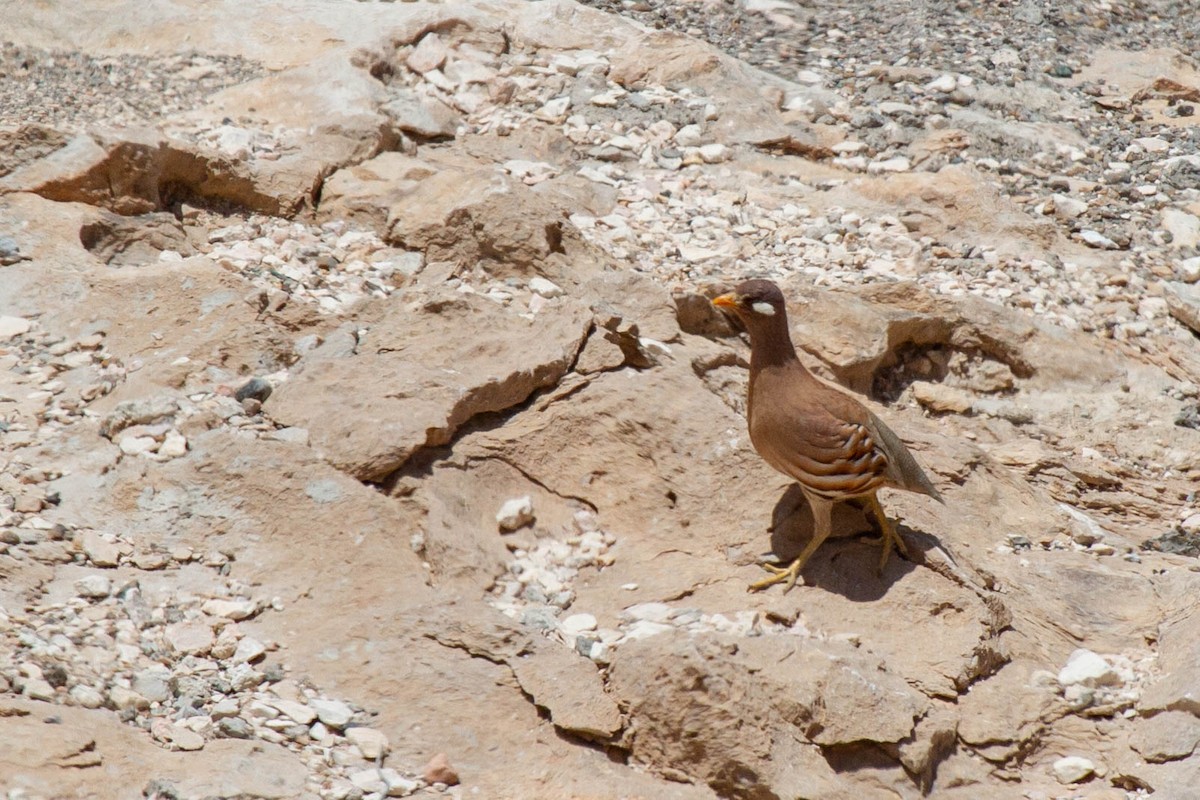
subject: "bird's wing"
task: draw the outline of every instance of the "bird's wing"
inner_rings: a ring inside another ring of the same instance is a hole
[[[889,460],[868,425],[831,412],[821,402],[814,403],[812,397],[788,393],[777,393],[772,404],[756,409],[752,435],[756,447],[769,463],[797,480],[808,490],[831,498],[848,497],[867,493],[886,482]]]
[[[939,501],[944,502],[936,488],[906,446],[892,430],[880,419],[868,410],[864,409],[868,417],[865,424],[872,431],[879,447],[883,450],[888,462],[887,477],[889,483],[899,488],[927,495]]]

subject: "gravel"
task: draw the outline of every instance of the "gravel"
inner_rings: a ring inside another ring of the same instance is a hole
[[[189,54],[162,56],[100,56],[61,50],[49,50],[0,41],[0,126],[36,123],[73,131],[94,127],[98,123],[129,125],[153,123],[195,108],[214,92],[264,76],[265,68],[254,62],[233,56]]]
[[[508,133],[520,127],[552,126],[578,149],[577,175],[616,194],[616,208],[604,217],[576,211],[570,219],[594,245],[669,286],[686,289],[754,274],[836,287],[912,279],[937,295],[974,295],[1023,309],[1049,323],[1143,346],[1188,335],[1162,301],[1162,281],[1200,281],[1200,136],[1187,101],[1164,98],[1165,120],[1146,121],[1110,85],[1080,78],[1100,47],[1196,49],[1200,18],[1190,2],[999,4],[985,14],[978,3],[835,0],[812,8],[781,0],[708,3],[592,0],[586,4],[698,36],[805,89],[781,103],[840,139],[829,162],[844,176],[808,184],[783,175],[764,176],[767,189],[749,198],[734,167],[747,150],[711,140],[719,112],[702,92],[649,85],[632,92],[608,80],[608,60],[596,53],[545,54],[514,47],[502,57],[459,54],[430,36],[410,52],[395,84],[441,100],[461,114],[464,133]],[[38,444],[68,440],[76,423],[93,417],[124,458],[160,461],[189,457],[189,437],[220,424],[243,435],[307,443],[307,431],[277,426],[261,408],[272,387],[286,380],[291,362],[271,365],[252,381],[217,374],[211,386],[123,403],[102,418],[88,407],[142,366],[106,352],[103,325],[72,341],[47,336],[33,319],[0,316],[0,395],[11,399],[0,422],[0,553],[15,560],[77,566],[70,598],[0,610],[0,686],[51,702],[113,709],[168,748],[195,749],[220,736],[276,742],[303,754],[322,797],[358,797],[368,790],[402,797],[430,781],[378,765],[390,746],[364,710],[324,694],[271,661],[280,646],[245,634],[238,624],[276,606],[226,577],[228,556],[128,541],[110,531],[65,528],[46,518],[60,476],[29,455]],[[679,630],[818,637],[799,621],[785,623],[749,611],[715,615],[668,604],[632,604],[607,626],[603,609],[576,609],[573,585],[581,571],[614,564],[616,538],[591,509],[581,508],[567,527],[546,531],[522,505],[496,519],[512,552],[507,572],[496,581],[490,600],[499,610],[603,665],[622,641]],[[310,222],[190,209],[187,222],[208,231],[196,250],[255,287],[247,300],[265,311],[295,300],[334,318],[366,298],[406,297],[424,259],[343,221]],[[195,106],[213,92],[263,75],[261,65],[227,56],[99,57],[0,44],[0,126],[44,124],[68,133],[99,124],[143,124]],[[960,164],[986,174],[996,190],[1056,234],[1111,260],[1098,262],[1005,251],[1003,242],[974,244],[922,233],[920,221],[803,202],[860,175],[929,174]],[[1064,700],[1077,714],[1112,715],[1130,709],[1150,668],[1142,656],[1079,652],[1058,676]],[[529,315],[565,289],[543,278],[497,280],[469,273],[446,282]],[[149,598],[112,568],[174,570],[187,565],[209,571],[221,590],[205,597]],[[280,146],[270,135],[230,125],[197,133],[196,140],[239,157],[270,155]],[[514,159],[502,166],[510,177],[534,187],[564,172],[564,166]],[[1194,552],[1195,499],[1179,516],[1188,526],[1160,549]],[[36,151],[58,141],[51,133],[8,143],[0,130],[0,153]],[[1064,784],[1088,776],[1091,764],[1059,764],[1053,770]],[[12,237],[0,237],[0,266],[24,258]],[[295,343],[295,359],[322,342],[308,336]],[[185,254],[163,249],[162,261],[179,261]]]

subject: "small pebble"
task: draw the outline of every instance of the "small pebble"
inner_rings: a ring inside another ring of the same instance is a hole
[[[1057,780],[1063,784],[1075,784],[1094,774],[1096,768],[1093,762],[1088,759],[1078,756],[1069,756],[1058,759],[1054,762],[1052,769]]]
[[[428,783],[441,783],[451,786],[457,785],[460,781],[459,775],[450,763],[448,756],[444,753],[438,753],[426,764],[422,772],[423,779]]]
[[[250,379],[237,390],[234,396],[239,403],[251,398],[260,402],[264,402],[269,398],[273,391],[271,383],[262,378],[256,377]]]
[[[344,734],[347,739],[357,747],[364,757],[370,760],[374,760],[386,754],[390,749],[387,737],[381,732],[375,729],[366,727],[350,727],[345,730]]]
[[[510,499],[503,504],[496,515],[496,521],[501,532],[510,532],[518,529],[533,522],[534,518],[533,506],[531,497],[527,495],[522,497]]]

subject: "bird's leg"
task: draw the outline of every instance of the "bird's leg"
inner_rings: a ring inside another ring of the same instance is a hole
[[[894,523],[889,520],[878,500],[877,493],[872,493],[869,497],[869,507],[879,521],[882,531],[882,551],[878,570],[882,574],[890,555],[893,545],[905,558],[909,556],[905,543],[896,531]]]
[[[826,500],[809,496],[808,500],[813,512],[814,532],[811,540],[798,557],[785,568],[767,564],[762,565],[774,574],[750,585],[748,591],[760,591],[778,583],[786,583],[784,594],[796,584],[800,572],[808,560],[831,533],[831,517],[832,503]]]

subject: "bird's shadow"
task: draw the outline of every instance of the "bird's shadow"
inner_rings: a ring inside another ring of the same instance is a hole
[[[928,535],[898,524],[897,531],[904,541],[912,560],[907,560],[897,552],[892,553],[882,574],[877,570],[880,553],[878,539],[882,533],[873,515],[856,500],[834,503],[832,514],[832,534],[811,557],[801,572],[806,586],[817,586],[856,602],[868,602],[881,598],[898,579],[924,562],[924,553],[937,543]],[[770,542],[773,554],[781,565],[790,563],[811,540],[815,529],[812,510],[799,485],[793,483],[781,495],[773,510]]]

